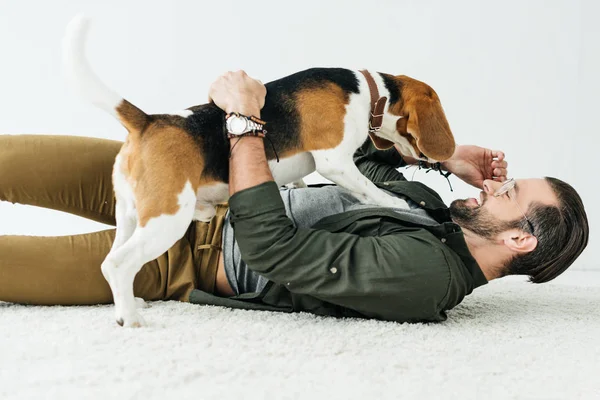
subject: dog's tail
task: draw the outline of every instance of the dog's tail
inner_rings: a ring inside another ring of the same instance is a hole
[[[148,115],[124,99],[105,85],[92,70],[85,56],[84,46],[89,26],[89,19],[79,14],[68,24],[63,43],[63,64],[66,76],[71,85],[83,98],[104,110],[118,119],[130,132],[134,131],[141,132],[148,122]]]

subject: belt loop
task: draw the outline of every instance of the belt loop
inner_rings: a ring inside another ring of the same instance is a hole
[[[208,293],[214,294],[216,289],[216,277],[218,268],[219,256],[222,250],[222,235],[225,218],[228,207],[227,204],[220,204],[216,206],[216,214],[209,223],[203,222],[196,222],[196,238],[193,244],[194,262],[196,269],[197,288]]]

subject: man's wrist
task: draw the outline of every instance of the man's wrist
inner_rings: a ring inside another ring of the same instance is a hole
[[[272,181],[273,177],[267,163],[263,138],[259,136],[241,135],[240,137],[230,137],[230,182],[229,187],[231,196],[237,192],[260,184],[268,181]],[[246,116],[260,118],[260,108],[247,103],[241,102],[239,106],[228,108],[226,112],[236,112]]]
[[[444,171],[450,172],[448,165],[449,165],[447,161],[441,161],[443,162],[435,163],[438,165],[438,169]]]
[[[418,165],[423,168],[430,169],[440,170],[449,172],[448,165],[447,161],[432,163],[414,158],[410,156],[402,156],[404,160],[407,165]]]
[[[234,146],[238,147],[243,145],[244,146],[252,146],[253,148],[260,147],[264,149],[264,140],[262,137],[254,136],[245,136],[240,136],[234,137],[229,139],[230,143],[230,147],[233,148]]]
[[[260,108],[258,105],[254,105],[249,103],[240,103],[238,104],[227,107],[225,111],[227,114],[232,113],[238,113],[248,117],[253,116],[260,119]]]

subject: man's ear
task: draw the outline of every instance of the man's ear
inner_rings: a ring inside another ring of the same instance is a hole
[[[538,243],[537,238],[529,233],[518,230],[511,230],[504,233],[503,241],[506,246],[511,250],[518,253],[527,253],[532,251],[536,248]]]

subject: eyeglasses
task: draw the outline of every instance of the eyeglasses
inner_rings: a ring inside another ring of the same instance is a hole
[[[496,190],[493,195],[495,197],[499,197],[505,194],[515,187],[516,181],[513,177],[503,183],[503,185]],[[533,225],[521,208],[516,200],[515,196],[509,196],[517,206],[520,212],[522,213],[523,217],[528,224],[528,226],[532,235],[535,236],[534,228]]]

